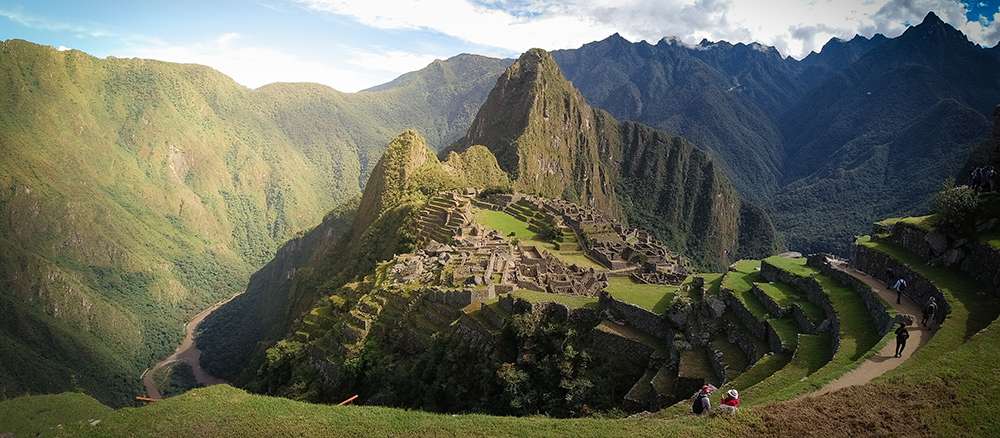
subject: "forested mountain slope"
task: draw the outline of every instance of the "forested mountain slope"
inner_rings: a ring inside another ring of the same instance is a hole
[[[515,189],[552,198],[560,198],[594,208],[611,216],[625,218],[630,225],[647,229],[670,248],[691,258],[697,265],[720,268],[741,257],[768,254],[782,246],[767,216],[741,199],[710,155],[683,139],[633,122],[618,122],[605,111],[592,109],[570,82],[566,80],[550,54],[540,49],[533,49],[523,55],[502,75],[465,136],[451,147],[460,150],[480,143],[492,151],[503,169],[512,175]],[[740,248],[741,235],[746,245]],[[752,210],[758,214],[741,215]]]
[[[592,106],[607,110],[617,119],[637,121],[688,139],[713,154],[742,196],[763,206],[794,250],[846,252],[849,238],[864,231],[866,225],[880,217],[906,215],[925,211],[944,178],[957,175],[974,147],[983,141],[993,107],[999,102],[996,50],[977,47],[962,34],[930,13],[923,22],[896,38],[858,36],[848,41],[834,40],[801,61],[778,56],[774,49],[756,44],[703,43],[692,47],[667,38],[654,45],[645,42],[629,43],[617,35],[574,49],[553,52],[560,67]]]
[[[931,14],[920,25],[908,29],[903,35],[879,45],[837,75],[816,87],[786,115],[781,126],[785,135],[788,158],[784,170],[784,187],[772,206],[772,215],[789,237],[791,246],[806,251],[840,249],[837,243],[846,240],[878,217],[920,214],[930,209],[932,200],[946,178],[958,175],[972,152],[990,133],[989,115],[1000,101],[1000,61],[984,52],[961,33]],[[845,216],[833,214],[848,208],[856,214]],[[817,237],[815,229],[827,230]]]
[[[139,373],[169,353],[180,339],[183,321],[216,301],[242,290],[250,273],[272,258],[278,245],[316,224],[335,206],[357,195],[388,140],[405,126],[429,131],[432,141],[451,141],[462,133],[499,72],[510,62],[469,55],[441,61],[411,75],[408,84],[386,91],[345,94],[316,84],[274,84],[251,91],[208,67],[134,59],[98,59],[76,51],[61,51],[13,39],[0,44],[0,223],[0,320],[0,379],[6,395],[67,390],[78,384],[110,405],[123,405],[140,392]]]

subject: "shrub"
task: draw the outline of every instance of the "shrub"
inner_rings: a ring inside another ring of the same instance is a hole
[[[975,212],[980,202],[980,196],[967,186],[955,187],[954,178],[948,178],[944,183],[935,201],[935,212],[938,217],[938,227],[944,230],[958,232],[964,232],[970,230],[975,218]]]

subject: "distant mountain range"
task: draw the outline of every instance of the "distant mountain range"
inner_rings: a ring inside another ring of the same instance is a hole
[[[630,43],[616,35],[577,49],[552,52],[558,64],[591,105],[606,110],[619,119],[636,121],[684,137],[713,154],[742,196],[765,207],[793,250],[804,252],[828,251],[846,254],[849,237],[863,232],[867,224],[881,217],[926,214],[934,195],[946,177],[959,175],[970,152],[989,137],[991,112],[1000,101],[998,50],[976,47],[961,33],[932,14],[897,38],[857,36],[849,41],[835,39],[801,61],[782,57],[772,48],[756,44],[702,43],[693,47],[665,39],[652,46],[646,42]]]

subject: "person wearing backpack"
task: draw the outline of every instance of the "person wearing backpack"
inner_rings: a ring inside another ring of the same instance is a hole
[[[895,357],[901,357],[901,354],[905,347],[909,334],[903,322],[899,322],[899,328],[895,331],[896,337],[896,343],[897,341]]]
[[[897,293],[897,304],[901,304],[901,297],[906,287],[906,283],[904,279],[900,276],[895,285],[894,288]]]
[[[936,301],[935,297],[931,296],[928,302],[923,309],[923,313],[921,322],[924,327],[927,327],[928,320],[932,323],[934,322],[938,307]]]
[[[710,397],[709,399],[710,394],[713,389],[711,385],[704,385],[698,394],[692,406],[692,412],[697,415],[703,415],[709,413],[711,408]]]

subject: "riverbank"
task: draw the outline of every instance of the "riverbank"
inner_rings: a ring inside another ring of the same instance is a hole
[[[211,375],[201,367],[199,361],[201,352],[195,345],[194,336],[198,326],[209,314],[241,293],[240,292],[225,300],[219,302],[198,314],[185,325],[186,335],[180,346],[178,346],[174,353],[158,363],[152,368],[145,371],[141,377],[146,389],[147,397],[159,400],[162,396],[153,377],[158,369],[178,361],[184,361],[192,367],[196,381],[205,386],[209,386],[228,382]]]

